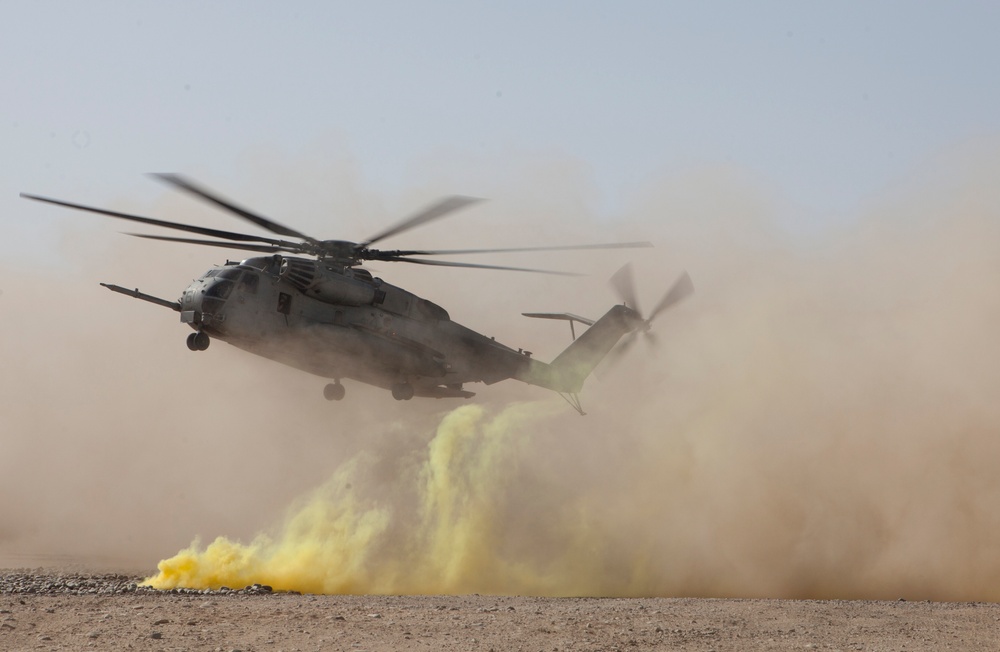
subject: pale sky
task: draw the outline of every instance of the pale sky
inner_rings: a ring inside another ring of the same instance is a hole
[[[590,169],[605,211],[612,219],[632,192],[648,180],[705,166],[730,165],[745,170],[795,209],[795,219],[821,224],[852,219],[865,203],[945,149],[1000,133],[1000,4],[993,2],[464,2],[6,2],[0,27],[1,138],[0,191],[5,257],[39,245],[47,237],[40,207],[16,197],[22,190],[93,204],[126,198],[145,203],[168,191],[142,175],[153,170],[206,175],[215,187],[239,187],[239,162],[252,151],[272,151],[293,159],[323,143],[344,148],[329,157],[357,161],[366,184],[392,196],[420,182],[413,174],[426,161],[448,156],[474,161],[486,174],[537,154],[566,157]]]

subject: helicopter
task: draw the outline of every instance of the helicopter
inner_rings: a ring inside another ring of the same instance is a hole
[[[510,378],[558,392],[580,415],[584,413],[578,397],[586,378],[620,341],[619,354],[627,349],[639,333],[648,333],[653,318],[694,291],[689,276],[684,272],[646,318],[638,310],[630,266],[623,267],[611,280],[623,300],[596,321],[570,313],[521,313],[529,317],[569,321],[573,342],[550,363],[541,362],[524,349],[514,349],[451,320],[444,307],[372,275],[360,265],[369,260],[452,267],[563,274],[557,271],[441,260],[437,256],[532,251],[620,249],[653,246],[648,242],[458,250],[378,250],[371,245],[475,204],[481,199],[458,195],[445,197],[363,241],[319,240],[238,205],[186,177],[175,174],[153,174],[154,178],[194,197],[207,202],[280,237],[257,236],[134,215],[26,193],[23,198],[143,224],[188,232],[212,239],[131,233],[127,235],[162,241],[230,248],[262,254],[216,266],[193,281],[175,302],[111,283],[100,283],[109,290],[179,312],[180,321],[193,329],[185,341],[190,351],[206,351],[213,339],[332,381],[322,390],[326,399],[337,402],[345,397],[344,378],[389,390],[395,400],[406,401],[415,397],[467,399],[475,395],[465,385],[480,382],[490,385]],[[575,323],[589,327],[577,338]]]

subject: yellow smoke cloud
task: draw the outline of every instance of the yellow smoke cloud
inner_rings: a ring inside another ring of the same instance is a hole
[[[548,560],[548,568],[502,554],[506,536],[498,511],[510,494],[509,481],[515,476],[521,440],[529,434],[531,421],[552,412],[552,404],[515,404],[492,416],[482,406],[465,405],[444,416],[422,459],[404,462],[391,490],[397,500],[384,502],[365,492],[363,488],[377,461],[364,452],[337,470],[329,481],[292,509],[276,535],[261,534],[247,545],[221,537],[203,548],[198,542],[159,564],[159,573],[145,581],[157,589],[241,587],[259,582],[277,589],[314,593],[509,593],[554,594],[574,591],[572,548],[564,561]],[[575,550],[587,550],[586,542],[574,536]]]

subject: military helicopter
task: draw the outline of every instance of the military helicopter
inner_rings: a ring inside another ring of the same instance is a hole
[[[131,233],[127,235],[156,240],[229,248],[265,254],[215,267],[190,284],[176,302],[113,284],[100,284],[110,290],[173,310],[195,331],[187,337],[187,348],[204,352],[215,338],[250,352],[333,381],[324,387],[324,397],[337,402],[345,397],[344,378],[390,390],[397,401],[415,397],[468,398],[476,395],[464,386],[476,382],[491,384],[511,378],[556,391],[583,415],[578,394],[590,373],[626,334],[621,350],[627,349],[639,332],[648,332],[653,319],[662,311],[687,296],[693,289],[689,276],[683,274],[647,318],[638,311],[630,269],[626,266],[612,280],[623,300],[596,321],[568,313],[522,313],[530,317],[566,320],[574,341],[549,364],[534,359],[529,351],[514,349],[452,321],[443,307],[374,276],[360,265],[369,260],[465,268],[561,273],[537,269],[437,260],[426,256],[648,247],[648,242],[514,248],[446,250],[377,250],[371,245],[481,201],[473,197],[448,196],[361,242],[318,240],[239,206],[187,178],[173,174],[155,174],[155,178],[286,239],[257,236],[127,214],[26,193],[24,198],[125,220],[207,236],[214,239],[187,238]],[[590,327],[576,338],[575,322]]]

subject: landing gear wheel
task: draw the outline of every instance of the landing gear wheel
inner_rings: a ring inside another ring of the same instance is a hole
[[[324,396],[327,400],[334,401],[339,401],[343,399],[346,393],[345,387],[338,382],[327,384],[324,388]]]
[[[392,395],[397,400],[409,400],[413,398],[414,394],[413,386],[408,383],[397,383],[392,386]]]
[[[210,346],[210,337],[206,333],[199,331],[199,332],[190,334],[187,338],[186,342],[189,349],[193,351],[204,351]]]

